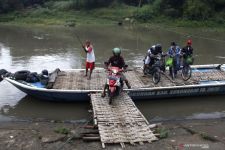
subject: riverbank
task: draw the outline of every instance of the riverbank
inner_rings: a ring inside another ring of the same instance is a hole
[[[82,9],[78,10],[74,10],[70,9],[68,10],[44,7],[28,8],[19,11],[15,11],[4,14],[0,14],[0,24],[14,25],[29,26],[60,26],[73,27],[85,25],[113,25],[111,24],[120,25],[129,25],[152,26],[159,26],[165,28],[175,28],[179,27],[192,28],[217,31],[224,31],[225,27],[223,21],[213,20],[212,19],[201,21],[190,20],[183,18],[171,18],[163,16],[152,17],[152,18],[141,20],[143,19],[137,19],[141,16],[136,16],[137,14],[142,13],[142,9],[132,6],[124,5],[118,5],[114,6],[86,10]]]
[[[14,121],[12,122],[1,122],[0,127],[0,145],[1,149],[8,150],[6,149],[14,150],[21,149],[26,150],[35,149],[42,150],[62,149],[66,150],[75,149],[102,149],[100,141],[88,142],[84,142],[81,138],[81,133],[86,131],[81,127],[83,124],[67,122],[45,121],[31,121],[27,122],[21,121]],[[205,120],[196,120],[174,121],[164,122],[159,125],[157,129],[161,134],[161,139],[152,143],[146,143],[142,145],[131,146],[130,144],[126,144],[126,149],[160,149],[167,149],[171,150],[176,149],[180,150],[189,149],[206,149],[223,150],[225,146],[225,119]],[[106,145],[106,149],[121,149],[120,145]]]

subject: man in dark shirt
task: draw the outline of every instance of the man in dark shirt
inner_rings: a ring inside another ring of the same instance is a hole
[[[122,68],[126,69],[126,67],[124,59],[121,55],[120,57],[121,51],[121,49],[119,48],[114,48],[113,51],[113,56],[110,57],[107,63],[107,65],[115,67],[119,67],[121,70]],[[129,89],[131,88],[131,87],[128,81],[123,73],[121,73],[121,78],[123,82],[124,80],[126,84]],[[104,88],[104,90],[102,94],[103,98],[105,95],[105,91],[107,87],[107,85],[105,85]]]
[[[125,65],[125,63],[123,57],[119,55],[117,56],[118,55],[114,55],[110,57],[108,61],[108,64],[112,65],[110,66],[119,67],[121,70]]]
[[[145,75],[146,73],[146,71],[145,71],[148,67],[152,67],[152,66],[155,62],[155,58],[153,57],[159,54],[162,55],[162,48],[161,44],[158,44],[151,46],[148,50],[146,55],[143,61],[144,61],[143,71]]]

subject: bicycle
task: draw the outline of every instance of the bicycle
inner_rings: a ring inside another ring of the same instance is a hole
[[[181,70],[181,76],[184,81],[186,81],[190,79],[192,74],[192,70],[190,66],[193,62],[193,58],[190,56],[186,57],[188,58],[182,58],[184,59],[183,61],[183,65],[184,66],[180,67],[175,60],[175,56],[170,57],[172,56],[170,56],[167,60],[166,62],[166,66],[170,67],[169,68],[170,75],[172,79],[173,80],[174,80],[177,73],[177,71]],[[181,54],[182,57],[185,54]],[[180,62],[179,63],[180,65]]]
[[[184,81],[186,81],[190,79],[192,75],[192,70],[190,66],[192,63],[193,65],[193,60],[192,56],[187,56],[185,59],[183,56],[183,65],[181,75]]]

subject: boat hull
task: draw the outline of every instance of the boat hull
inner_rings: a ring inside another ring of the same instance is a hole
[[[40,100],[57,101],[86,101],[90,99],[89,93],[91,93],[88,91],[73,91],[59,90],[43,89],[39,89],[30,87],[26,87],[26,84],[25,86],[18,82],[10,79],[7,79],[7,81],[14,85],[17,88],[23,92],[27,94]]]
[[[218,95],[225,94],[225,85],[209,85],[205,86],[187,87],[179,87],[168,89],[155,89],[151,90],[149,89],[133,91],[129,92],[129,96],[134,100],[147,100],[161,98],[169,98],[180,97],[197,96],[216,95]]]
[[[180,97],[195,96],[212,95],[221,94],[225,94],[225,84],[213,85],[209,84],[211,85],[188,86],[187,87],[181,86],[174,87],[158,88],[148,88],[144,89],[128,90],[126,91],[133,100],[151,100],[159,98],[165,98]],[[10,80],[11,79],[7,80],[20,90],[29,95],[33,97],[37,98],[41,100],[56,101],[86,101],[90,100],[90,95],[91,93],[102,92],[100,91],[77,91],[69,90],[71,91],[63,90],[40,89],[32,88],[27,88],[23,86],[19,85],[22,83],[16,83],[16,81]]]
[[[183,97],[192,96],[214,95],[219,94],[225,94],[225,80],[222,80],[218,81],[201,81],[200,83],[192,85],[173,86],[159,87],[138,88],[134,89],[124,89],[125,92],[128,92],[129,96],[134,100],[151,100],[159,98]],[[90,94],[100,92],[102,92],[102,90],[83,90],[61,89],[51,89],[41,88],[25,82],[20,82],[9,78],[5,78],[5,80],[6,80],[12,84],[20,90],[29,95],[37,98],[41,100],[58,101],[86,101],[90,100]],[[203,67],[212,68],[218,68],[217,65],[206,66],[202,65],[203,66],[195,66],[195,68],[205,68]],[[221,68],[219,69],[223,72],[225,71],[225,67],[223,64]]]

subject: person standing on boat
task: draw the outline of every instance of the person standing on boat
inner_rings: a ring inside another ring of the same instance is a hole
[[[88,81],[89,80],[91,79],[91,75],[93,70],[95,67],[95,56],[93,46],[92,46],[90,41],[88,39],[85,43],[85,45],[83,45],[83,47],[87,55],[86,60],[86,71],[85,78],[87,75],[88,77]],[[90,72],[89,77],[88,75],[88,69],[90,69]]]
[[[186,44],[186,46],[182,48],[181,53],[183,56],[183,65],[187,63],[193,64],[191,63],[193,63],[193,59],[192,54],[193,56],[192,40],[190,39],[189,39]]]
[[[177,46],[175,42],[171,42],[171,46],[168,50],[167,55],[172,58],[173,58],[174,72],[176,76],[177,72],[180,68],[180,62],[181,48],[180,50],[179,46]]]
[[[124,59],[120,54],[121,54],[121,49],[119,48],[115,48],[111,51],[113,51],[113,57],[112,55],[109,59],[107,63],[106,61],[107,66],[118,67],[121,69],[124,68],[122,69],[126,69],[127,66],[126,65]],[[124,80],[126,84],[129,89],[131,88],[131,87],[127,79],[123,73],[121,73],[121,78],[123,82]],[[104,89],[102,95],[103,98],[105,96],[105,92],[107,87],[107,84],[105,84]]]
[[[154,56],[159,55],[157,54],[162,54],[162,48],[161,44],[158,44],[151,46],[148,50],[144,60],[143,60],[144,62],[143,71],[145,75],[145,71],[147,67],[151,67],[155,62]]]

